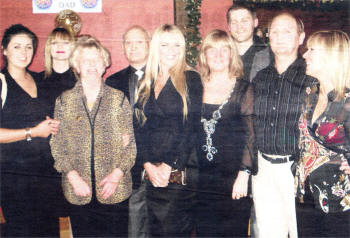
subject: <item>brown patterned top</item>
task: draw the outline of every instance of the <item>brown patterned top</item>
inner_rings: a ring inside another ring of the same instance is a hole
[[[79,80],[74,88],[65,92],[56,100],[55,113],[55,118],[61,121],[59,132],[51,138],[50,142],[52,154],[55,160],[55,168],[63,174],[62,179],[62,184],[65,196],[68,201],[73,204],[80,205],[88,204],[91,200],[92,196],[84,197],[76,196],[71,185],[66,176],[69,171],[76,170],[78,173],[90,187],[92,190],[92,178],[95,178],[94,188],[97,188],[93,191],[98,201],[104,204],[111,204],[121,202],[130,196],[132,188],[132,184],[130,170],[134,163],[136,154],[136,147],[134,137],[132,121],[132,112],[128,101],[121,92],[103,84],[98,95],[95,104],[90,112],[83,104],[87,105],[81,82]],[[115,168],[119,168],[125,173],[115,193],[107,199],[103,199],[100,195],[102,188],[98,183]],[[130,143],[125,147],[122,146],[122,136],[126,134],[130,135]],[[95,172],[92,177],[92,161],[94,161],[93,167]],[[95,121],[90,124],[89,118]],[[94,128],[92,131],[92,124]]]

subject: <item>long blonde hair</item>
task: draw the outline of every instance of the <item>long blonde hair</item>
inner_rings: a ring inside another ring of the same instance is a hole
[[[55,28],[48,36],[45,46],[45,78],[49,77],[51,74],[52,73],[53,61],[51,54],[51,43],[56,39],[60,39],[67,40],[73,44],[74,44],[75,39],[74,37],[67,29],[63,28]]]
[[[326,31],[319,31],[312,34],[309,38],[307,42],[307,46],[310,50],[310,48],[318,46],[323,49],[322,53],[322,57],[323,67],[325,70],[325,72],[329,72],[328,76],[332,83],[335,89],[336,100],[343,100],[345,91],[350,85],[350,44],[348,35],[344,32],[339,30],[328,30]]]
[[[162,35],[166,33],[172,34],[180,40],[179,45],[180,43],[181,51],[179,58],[179,62],[169,69],[170,78],[175,88],[180,95],[182,99],[183,105],[183,120],[185,120],[187,116],[188,111],[187,102],[187,88],[185,71],[191,68],[186,64],[185,53],[185,39],[180,29],[174,25],[167,24],[163,24],[156,29],[151,40],[149,54],[146,66],[145,77],[141,82],[137,97],[136,99],[140,107],[135,108],[136,117],[141,125],[143,125],[147,119],[144,113],[144,107],[150,96],[151,90],[154,85],[155,80],[157,80],[159,72],[160,66],[160,61],[159,50],[161,42],[160,41]]]
[[[202,44],[199,55],[199,59],[200,71],[202,80],[209,80],[210,73],[210,69],[206,57],[206,51],[210,48],[214,47],[216,45],[220,45],[226,47],[230,49],[229,75],[232,80],[235,77],[239,77],[243,75],[243,64],[238,52],[237,48],[234,42],[227,32],[219,29],[216,29],[209,32],[205,37]]]

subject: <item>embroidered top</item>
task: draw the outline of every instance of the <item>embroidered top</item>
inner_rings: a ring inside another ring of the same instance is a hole
[[[215,132],[211,134],[212,146],[216,148],[218,152],[213,155],[213,161],[207,160],[207,151],[203,151],[203,145],[207,145],[207,134],[202,128],[199,134],[197,150],[199,173],[199,189],[203,192],[208,192],[223,193],[228,196],[232,197],[232,189],[233,183],[237,175],[240,170],[249,169],[255,175],[257,168],[256,163],[257,153],[254,142],[253,119],[253,89],[247,80],[237,79],[234,90],[227,102],[220,112],[221,116],[217,121],[215,128]],[[202,117],[209,121],[212,117],[213,113],[221,106],[216,104],[208,104],[204,103],[202,106]]]
[[[316,85],[312,90],[309,89],[304,112],[302,114],[299,121],[300,137],[299,141],[300,151],[300,159],[297,165],[295,181],[296,194],[302,203],[305,193],[309,189],[305,186],[309,186],[316,207],[322,209],[324,213],[345,211],[350,209],[350,185],[349,176],[339,170],[341,162],[347,158],[347,152],[350,152],[349,134],[350,124],[350,101],[349,94],[346,94],[343,101],[334,101],[335,93],[331,91],[328,95],[328,103],[326,109],[314,123],[311,122],[313,112],[317,103],[318,97],[318,90]]]

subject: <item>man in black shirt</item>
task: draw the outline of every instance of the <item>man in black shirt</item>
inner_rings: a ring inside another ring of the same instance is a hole
[[[256,143],[258,150],[258,174],[252,177],[253,195],[260,238],[275,238],[288,237],[293,238],[297,237],[297,230],[295,210],[294,187],[294,178],[291,171],[291,165],[298,156],[298,141],[299,137],[298,122],[306,93],[306,88],[315,82],[313,78],[306,76],[305,71],[305,63],[298,53],[298,49],[305,37],[303,23],[292,15],[288,13],[281,13],[272,19],[269,29],[269,37],[274,59],[269,66],[259,72],[253,80],[254,90],[254,110],[256,117],[254,122]]]
[[[106,84],[123,92],[133,107],[135,103],[137,93],[138,81],[143,78],[146,63],[148,55],[150,37],[148,32],[140,26],[132,26],[127,30],[123,36],[123,45],[124,53],[130,65],[124,69],[112,75],[106,79]],[[148,237],[147,210],[145,198],[146,193],[145,189],[145,185],[141,180],[141,175],[143,168],[143,163],[137,155],[132,171],[131,169],[133,185],[133,191],[129,201],[129,237]],[[134,129],[136,144],[138,144],[140,132],[141,129],[134,114]]]
[[[254,10],[247,6],[243,5],[235,4],[228,9],[226,15],[228,27],[233,38],[235,42],[239,53],[242,59],[244,66],[244,79],[251,81],[255,76],[257,72],[268,65],[269,61],[269,51],[263,41],[256,35],[254,33],[255,28],[258,26],[258,19]],[[252,70],[253,61],[256,53],[261,51],[264,50],[264,56],[266,56],[261,66],[258,70]]]

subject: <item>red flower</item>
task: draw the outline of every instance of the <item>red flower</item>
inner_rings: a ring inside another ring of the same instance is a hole
[[[335,122],[325,122],[321,123],[317,130],[318,135],[320,135],[321,139],[327,144],[335,144],[344,143],[344,139],[345,135],[343,126],[341,125],[337,125],[337,123]]]

